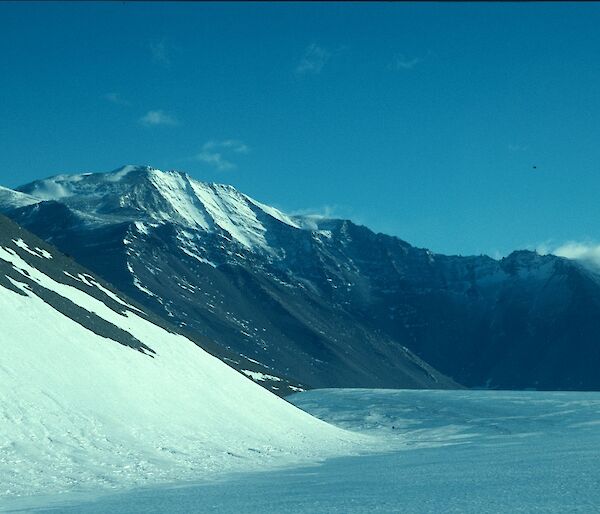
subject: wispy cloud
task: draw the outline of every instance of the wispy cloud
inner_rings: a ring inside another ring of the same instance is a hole
[[[423,58],[419,57],[414,57],[410,58],[402,54],[396,54],[393,58],[389,66],[390,69],[399,71],[400,70],[411,70],[419,64],[423,62]]]
[[[539,245],[535,250],[542,255],[547,254],[551,254],[579,261],[583,263],[591,266],[600,271],[600,244],[584,242],[571,241],[556,247],[553,247],[548,244]]]
[[[340,220],[352,220],[353,223],[361,225],[370,225],[368,221],[358,212],[352,206],[340,204],[326,204],[324,205],[288,211],[283,211],[292,216],[297,217],[296,220],[305,228],[313,230],[317,230],[324,225],[320,223],[325,220],[337,219]]]
[[[513,153],[522,152],[523,152],[529,149],[527,145],[517,144],[509,144],[508,147],[509,152]]]
[[[130,102],[122,98],[119,93],[113,92],[103,95],[103,98],[107,101],[116,105],[128,106],[131,105]]]
[[[247,154],[250,150],[248,145],[241,141],[232,139],[219,141],[213,140],[204,143],[201,150],[193,159],[206,163],[220,171],[227,171],[235,169],[237,166],[231,159],[230,154]]]
[[[332,52],[312,42],[306,49],[303,55],[295,69],[296,74],[302,75],[307,74],[317,74],[321,72],[324,67],[332,57]]]
[[[203,145],[203,149],[208,151],[220,148],[229,150],[236,153],[240,153],[244,154],[248,153],[250,149],[246,144],[241,141],[232,139],[227,139],[229,140],[217,141],[213,140],[209,141]]]
[[[436,57],[436,54],[429,49],[425,54],[409,56],[402,53],[396,53],[388,65],[388,69],[399,72],[412,70],[421,65],[426,61]]]
[[[317,219],[328,219],[337,217],[336,213],[339,211],[339,207],[335,205],[323,205],[323,206],[312,208],[308,208],[296,210],[290,213],[291,215],[300,216],[305,216]]]
[[[171,62],[170,53],[170,47],[164,37],[162,40],[156,41],[151,42],[149,46],[154,61],[159,64],[166,67],[170,66]]]
[[[150,110],[143,116],[138,120],[141,124],[149,127],[152,126],[158,126],[162,125],[167,126],[174,126],[179,125],[178,120],[171,115],[166,113],[162,110]]]

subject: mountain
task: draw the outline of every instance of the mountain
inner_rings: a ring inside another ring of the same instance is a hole
[[[149,309],[145,314],[154,323],[165,327],[169,330],[184,334],[206,351],[224,361],[231,367],[250,377],[276,394],[283,395],[302,390],[301,384],[295,381],[282,372],[276,376],[272,374],[264,373],[265,367],[253,359],[239,354],[228,349],[221,345],[215,343],[211,340],[190,332],[184,326],[172,327],[159,315],[153,314]],[[14,205],[26,205],[39,204],[40,200],[21,193],[8,190],[3,199],[9,200],[3,207]],[[77,263],[70,259],[71,265],[75,266]],[[90,271],[80,272],[84,275]],[[0,193],[5,192],[0,189]]]
[[[1,496],[59,492],[76,488],[111,488],[196,478],[228,470],[246,470],[318,459],[354,448],[359,438],[309,416],[237,372],[115,290],[111,286],[47,244],[0,215],[0,411],[3,420],[0,453]]]
[[[16,221],[75,258],[153,312],[262,366],[260,373],[273,376],[288,375],[304,387],[357,387],[438,388],[464,386],[515,389],[600,389],[600,376],[594,371],[600,362],[600,277],[572,260],[520,250],[499,261],[485,256],[466,257],[438,255],[346,220],[287,215],[252,199],[230,186],[201,183],[178,171],[165,172],[144,166],[128,166],[109,173],[56,176],[19,187],[17,191],[36,202],[19,207],[7,205],[2,209]]]
[[[321,252],[332,235],[327,223],[307,217],[291,217],[251,199],[229,186],[201,183],[180,172],[165,172],[146,167],[128,166],[111,173],[59,176],[22,187],[19,192],[38,198],[39,202],[6,213],[25,227],[55,245],[144,306],[199,338],[214,341],[257,366],[249,375],[258,382],[290,376],[289,385],[282,381],[280,394],[301,388],[347,386],[378,387],[447,387],[455,384],[385,334],[375,331],[333,302],[325,293],[334,289],[333,278],[335,262],[320,262],[321,257],[332,260]]]

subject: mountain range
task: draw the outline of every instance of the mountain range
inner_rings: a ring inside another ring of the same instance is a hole
[[[448,256],[417,248],[398,238],[374,232],[349,220],[307,216],[291,216],[257,201],[227,185],[202,183],[178,171],[162,171],[146,166],[126,166],[113,172],[55,176],[11,189],[0,188],[0,210],[23,227],[53,245],[147,310],[265,387],[281,395],[303,388],[338,387],[445,388],[462,387],[600,390],[600,377],[596,371],[600,358],[600,275],[575,261],[519,250],[500,260],[484,256]]]

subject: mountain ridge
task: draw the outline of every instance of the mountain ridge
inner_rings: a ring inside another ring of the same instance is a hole
[[[231,186],[209,186],[181,173],[129,166],[107,174],[62,175],[21,186],[19,192],[42,195],[47,201],[15,208],[4,208],[8,215],[72,255],[158,314],[274,369],[287,372],[310,387],[456,387],[457,382],[471,387],[532,388],[600,388],[600,382],[586,371],[580,380],[574,368],[587,370],[584,355],[596,352],[595,335],[600,328],[585,321],[584,338],[576,342],[568,333],[568,316],[575,316],[568,301],[579,302],[588,294],[587,316],[593,316],[599,307],[600,279],[574,261],[519,250],[500,260],[485,256],[448,256],[417,248],[396,237],[374,232],[349,220],[315,219],[309,216],[289,216],[248,197]],[[564,361],[573,360],[570,347],[585,348],[567,370],[560,371],[561,362],[550,347],[541,344],[541,338],[555,343]],[[547,313],[535,311],[541,306],[552,311],[553,320],[561,319],[560,330],[549,334]],[[135,170],[145,178],[142,184],[124,189],[123,181]],[[552,303],[541,299],[546,293],[552,297]],[[436,375],[435,368],[454,379]]]

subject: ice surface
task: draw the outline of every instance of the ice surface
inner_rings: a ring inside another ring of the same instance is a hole
[[[376,437],[389,451],[327,460],[323,465],[291,468],[274,472],[236,474],[191,486],[173,485],[169,487],[133,490],[122,494],[99,497],[72,497],[70,507],[65,497],[55,512],[90,513],[195,512],[240,513],[464,513],[598,512],[600,502],[600,393],[545,392],[443,391],[322,390],[300,393],[290,398],[292,402],[327,421]],[[51,506],[57,498],[45,498],[36,504]]]

